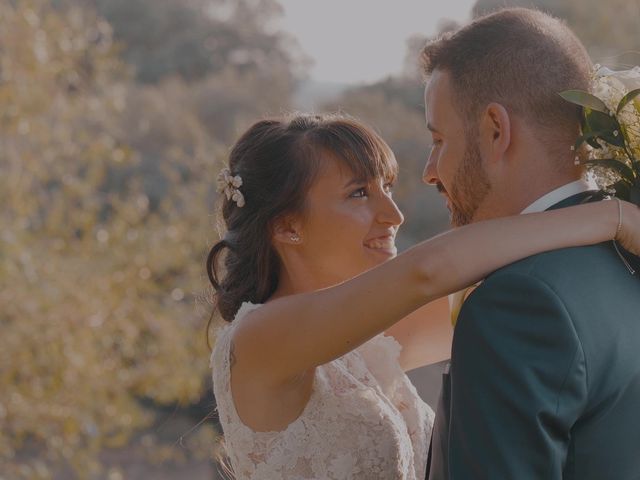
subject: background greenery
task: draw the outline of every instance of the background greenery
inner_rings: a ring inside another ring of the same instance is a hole
[[[0,478],[124,478],[113,451],[139,455],[149,464],[166,465],[172,462],[207,461],[214,455],[216,433],[211,392],[205,333],[209,294],[203,266],[208,247],[217,240],[214,210],[216,176],[235,137],[258,117],[292,110],[309,62],[293,39],[268,27],[282,12],[277,0],[0,0],[0,371]],[[415,59],[425,37],[415,37],[408,42],[406,72],[371,85],[347,89],[318,109],[339,109],[359,117],[379,130],[395,151],[402,169],[397,199],[408,218],[400,242],[405,247],[447,227],[447,214],[435,192],[418,183],[429,146],[423,118],[422,86]],[[506,4],[539,5],[566,19],[602,64],[638,63],[640,7],[636,1],[540,0]],[[477,14],[506,3],[480,0],[473,9]],[[175,429],[165,429],[168,417],[184,421]],[[442,30],[455,27],[443,22]]]

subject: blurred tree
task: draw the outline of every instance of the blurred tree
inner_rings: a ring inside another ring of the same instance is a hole
[[[291,108],[291,97],[298,79],[304,76],[308,63],[294,39],[274,29],[273,22],[283,12],[276,0],[93,0],[89,1],[113,26],[113,37],[122,52],[122,58],[134,68],[138,82],[147,85],[156,85],[168,94],[176,94],[189,105],[210,136],[229,146],[251,122],[267,114],[279,114]],[[60,4],[86,4],[88,0],[55,0]],[[155,153],[162,152],[161,145],[166,145],[167,141],[160,141],[150,148]],[[129,109],[125,116],[137,116],[137,110]]]
[[[91,12],[74,6],[55,10],[47,0],[20,0],[0,3],[0,197],[3,207],[0,211],[0,327],[0,472],[7,478],[48,478],[53,464],[68,463],[82,479],[94,476],[99,467],[95,457],[102,447],[123,445],[132,432],[153,418],[136,400],[143,396],[157,403],[192,402],[202,397],[208,370],[204,331],[205,312],[193,308],[204,288],[202,270],[207,243],[214,241],[210,216],[215,158],[221,158],[225,149],[211,138],[185,98],[182,85],[140,91],[132,82],[127,66],[114,54],[109,25]],[[202,433],[213,444],[213,430],[203,428]]]
[[[638,31],[638,24],[640,20],[640,3],[636,0],[610,0],[605,2],[598,0],[477,0],[472,10],[474,17],[508,6],[535,7],[566,20],[568,24],[587,47],[591,54],[594,61],[614,67],[640,64],[640,35]]]
[[[138,80],[145,83],[155,83],[167,76],[178,75],[189,81],[200,79],[210,74],[220,72],[230,67],[244,72],[253,71],[280,73],[285,72],[291,76],[287,81],[292,81],[295,74],[302,72],[295,69],[305,63],[294,39],[273,29],[273,20],[282,14],[282,9],[276,0],[90,0],[99,12],[113,26],[115,41],[123,43],[123,59],[136,67]]]
[[[406,42],[406,52],[405,56],[403,76],[416,81],[420,81],[425,77],[419,60],[421,52],[426,43],[431,39],[439,36],[447,32],[456,30],[462,26],[455,21],[450,19],[444,18],[439,21],[436,28],[436,34],[432,37],[428,37],[421,34],[415,34],[410,36]]]
[[[225,145],[231,145],[250,124],[267,115],[280,115],[292,109],[292,95],[294,88],[290,80],[290,71],[275,71],[271,72],[251,71],[244,72],[229,68],[217,74],[211,75],[188,86],[189,105],[209,135]]]

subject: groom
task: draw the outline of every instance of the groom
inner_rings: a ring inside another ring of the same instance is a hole
[[[640,277],[630,272],[639,260],[628,256],[629,268],[610,243],[560,250],[531,257],[493,273],[467,297],[456,323],[450,371],[446,374],[430,451],[427,478],[434,480],[527,479],[631,480],[640,478]],[[583,45],[562,22],[538,11],[510,8],[477,20],[458,31],[426,46],[423,52],[424,68],[430,79],[425,92],[427,122],[434,142],[423,180],[437,186],[446,199],[456,226],[491,218],[533,212],[602,200],[603,196],[581,179],[584,173],[571,148],[579,134],[580,112],[557,94],[565,89],[588,89],[591,64]]]

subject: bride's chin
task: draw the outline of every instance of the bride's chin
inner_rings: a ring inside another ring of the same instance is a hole
[[[397,248],[394,247],[389,249],[384,249],[380,248],[380,249],[371,248],[364,246],[365,250],[369,255],[375,257],[373,258],[379,259],[378,263],[380,263],[395,257],[397,254]]]

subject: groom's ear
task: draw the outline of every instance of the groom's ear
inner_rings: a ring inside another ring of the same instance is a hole
[[[484,158],[491,162],[501,161],[510,145],[511,141],[511,120],[505,107],[499,103],[493,102],[487,105],[480,121],[480,147]]]

